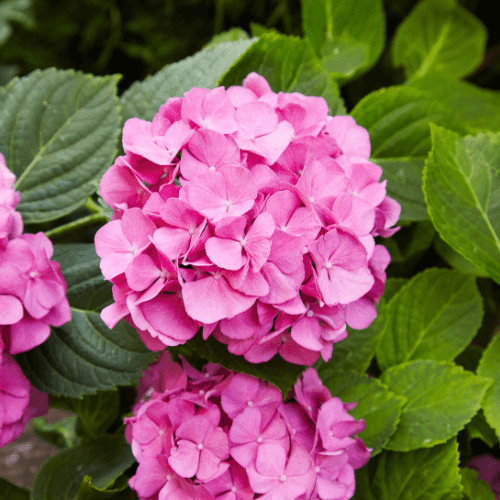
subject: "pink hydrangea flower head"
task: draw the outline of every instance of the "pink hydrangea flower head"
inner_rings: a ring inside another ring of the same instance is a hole
[[[151,350],[186,342],[200,329],[205,340],[210,335],[226,345],[229,351],[253,363],[265,362],[278,354],[290,363],[311,365],[321,356],[328,361],[336,343],[347,337],[346,323],[355,328],[365,328],[376,318],[376,305],[384,289],[388,257],[373,238],[393,235],[400,210],[399,204],[387,196],[381,168],[369,161],[370,145],[368,132],[348,116],[329,117],[325,99],[294,93],[274,93],[263,76],[251,72],[239,87],[208,89],[194,88],[182,97],[169,99],[150,122],[136,118],[126,121],[123,133],[124,153],[101,179],[101,194],[115,211],[111,221],[97,232],[95,241],[104,277],[113,283],[115,303],[103,309],[102,318],[112,328],[122,317],[132,324]],[[0,290],[2,295],[17,295]]]

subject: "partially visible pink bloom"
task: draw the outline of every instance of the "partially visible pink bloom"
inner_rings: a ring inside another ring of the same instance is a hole
[[[497,500],[500,500],[500,461],[491,455],[487,454],[483,454],[475,457],[467,463],[467,467],[476,470],[479,474],[479,479],[487,482],[490,486]]]

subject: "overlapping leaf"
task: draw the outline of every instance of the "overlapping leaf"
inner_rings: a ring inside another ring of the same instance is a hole
[[[86,394],[92,394],[100,390],[113,390],[118,385],[126,385],[142,376],[142,372],[155,360],[155,354],[147,349],[134,328],[123,320],[111,330],[104,324],[97,313],[72,308],[72,320],[59,328],[52,328],[52,333],[46,342],[30,351],[17,355],[16,358],[26,376],[39,389],[50,394],[79,398]]]
[[[463,122],[457,114],[432,98],[428,93],[404,86],[394,86],[370,93],[357,104],[351,114],[358,124],[366,128],[370,134],[371,148],[371,156],[375,158],[399,158],[411,156],[417,157],[426,155],[432,146],[429,125],[432,122],[464,134],[468,131]]]
[[[465,76],[477,67],[483,60],[487,35],[486,29],[482,23],[455,0],[422,0],[399,26],[393,39],[392,52],[392,58],[394,65],[404,67],[407,76],[422,76],[432,71],[440,71],[455,77]]]
[[[245,53],[223,76],[219,82],[227,88],[232,85],[241,85],[244,78],[251,72],[256,72],[267,80],[273,91],[298,92],[306,95],[323,97],[328,102],[330,115],[345,114],[345,109],[337,87],[317,57],[308,41],[294,37],[271,33],[261,36]]]
[[[398,428],[384,447],[394,451],[408,451],[433,446],[446,441],[457,434],[472,418],[479,409],[481,401],[492,380],[477,376],[450,362],[438,362],[431,360],[417,360],[391,367],[382,374],[381,380],[393,393],[406,397],[407,401],[403,408]]]
[[[467,468],[461,468],[460,471],[461,479],[461,483],[464,489],[464,500],[473,500],[477,499],[486,500],[495,500],[496,496],[492,491],[489,485],[484,481],[478,479],[479,474],[475,470]]]
[[[377,359],[382,369],[412,360],[423,359],[433,359],[437,361],[451,361],[464,350],[474,337],[481,325],[483,313],[482,299],[473,276],[464,274],[454,270],[432,268],[415,276],[397,295],[388,306],[386,312],[386,320],[382,334],[382,340],[377,350]]]
[[[203,50],[178,62],[168,65],[154,75],[150,76],[143,81],[135,82],[121,97],[122,107],[122,123],[131,117],[138,117],[145,120],[152,120],[159,108],[163,104],[171,97],[181,97],[193,87],[212,88],[216,87],[218,79],[231,65],[240,56],[251,46],[255,39],[221,43],[212,49]]]
[[[92,476],[92,484],[98,488],[104,489],[109,486],[127,469],[133,464],[135,460],[130,447],[123,436],[107,436],[61,452],[47,460],[40,469],[33,485],[31,500],[73,500],[78,492],[81,484],[86,476]]]
[[[0,89],[0,151],[6,158],[8,168],[17,176],[16,189],[22,192],[21,201],[17,208],[22,215],[25,223],[38,223],[55,219],[68,214],[84,203],[87,197],[96,191],[99,178],[110,165],[115,154],[119,128],[119,108],[116,94],[117,76],[95,77],[71,70],[66,71],[50,69],[42,71],[37,70],[22,79],[15,78],[5,87]]]
[[[432,125],[433,148],[426,162],[423,187],[431,218],[442,238],[459,253],[486,272],[500,284],[500,134],[482,133],[475,136],[461,137],[452,131]]]
[[[487,391],[482,405],[487,422],[495,429],[497,435],[500,439],[500,335],[496,335],[490,343],[485,351],[481,360],[477,371],[480,376],[493,378],[493,382]]]

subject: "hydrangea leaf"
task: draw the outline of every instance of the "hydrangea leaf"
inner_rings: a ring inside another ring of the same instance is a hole
[[[217,341],[212,335],[207,340],[203,340],[201,332],[198,332],[196,336],[187,342],[187,345],[195,351],[200,356],[213,363],[219,364],[230,370],[248,374],[267,381],[279,388],[285,397],[292,388],[301,374],[307,367],[289,363],[277,355],[268,362],[255,364],[247,361],[241,356],[234,355],[228,351],[226,346]]]
[[[345,108],[337,86],[332,80],[320,61],[316,56],[308,40],[272,33],[261,36],[257,42],[251,46],[243,56],[238,59],[222,77],[219,82],[227,88],[232,85],[241,85],[245,77],[251,72],[256,72],[267,80],[272,90],[276,92],[298,92],[306,95],[323,97],[327,101],[330,115],[345,114]]]
[[[406,401],[405,397],[395,395],[383,384],[378,379],[370,378],[364,374],[360,374],[353,371],[346,372],[337,370],[331,367],[320,372],[324,384],[334,397],[338,397],[344,402],[357,402],[356,407],[348,412],[356,419],[364,418],[366,426],[365,430],[359,434],[366,446],[373,449],[371,457],[379,453],[395,431],[400,417],[403,405]]]
[[[455,270],[431,268],[415,276],[396,296],[387,307],[385,323],[380,344],[377,350],[377,360],[382,370],[407,361],[421,359],[433,359],[437,361],[451,361],[468,346],[481,326],[483,311],[482,299],[473,276],[464,274]]]
[[[116,480],[109,488],[99,488],[94,485],[91,476],[85,476],[81,483],[75,500],[105,500],[110,498],[124,500],[128,499],[133,500],[137,498],[137,495],[132,490],[128,488],[128,477],[125,475],[121,475]]]
[[[43,71],[37,70],[22,78],[14,78],[6,87],[0,88],[0,152],[5,156],[8,168],[17,176],[16,189],[22,192],[21,201],[17,208],[22,215],[25,224],[49,221],[68,214],[83,204],[89,195],[96,191],[99,179],[112,162],[115,154],[119,130],[119,102],[116,94],[119,75],[96,77],[71,70],[48,69]]]
[[[373,92],[364,97],[355,107],[351,114],[358,124],[366,128],[370,134],[371,148],[371,156],[375,158],[423,157],[432,147],[429,125],[432,122],[464,134],[469,132],[458,114],[444,106],[425,92],[405,86],[394,86]]]
[[[111,330],[104,324],[97,313],[72,308],[72,321],[60,327],[52,328],[52,332],[46,342],[27,352],[19,354],[16,358],[24,373],[35,387],[49,394],[79,398],[86,394],[93,394],[100,390],[113,390],[118,385],[126,385],[142,376],[142,372],[154,361],[156,354],[147,349],[134,328],[124,321],[120,322]]]
[[[382,52],[385,42],[385,16],[381,0],[356,0],[349,2],[337,0],[301,0],[302,8],[303,30],[318,56],[322,58],[324,67],[328,70],[333,78],[344,81],[365,72],[376,63]]]
[[[473,469],[465,468],[461,468],[460,471],[461,479],[461,483],[463,487],[464,500],[473,500],[477,499],[486,500],[495,500],[495,495],[492,491],[488,483],[482,480],[479,480],[479,473]]]
[[[404,453],[392,451],[385,451],[377,458],[376,471],[371,487],[377,500],[462,500],[462,492],[458,465],[459,461],[458,443],[456,439],[451,439],[447,442],[427,449],[421,449]]]
[[[432,72],[421,78],[414,78],[408,81],[407,85],[420,90],[427,92],[444,105],[458,113],[462,120],[471,127],[475,129],[489,130],[495,132],[500,131],[500,92],[481,88],[471,83],[465,81],[461,81],[442,73]]]
[[[499,440],[494,430],[488,423],[484,415],[484,412],[481,408],[479,411],[467,425],[466,428],[469,438],[469,440],[476,439],[481,439],[485,443],[491,448],[492,448],[498,444]]]
[[[444,72],[453,77],[460,77],[468,75],[483,61],[487,36],[487,30],[480,20],[458,4],[457,0],[422,0],[398,27],[393,40],[392,51],[392,61],[395,66],[403,66],[407,77],[413,76],[422,76],[432,71]]]
[[[500,133],[480,133],[475,136],[461,137],[452,131],[431,125],[433,147],[425,165],[423,187],[430,216],[441,237],[456,251],[489,274],[491,278],[500,283]]]
[[[254,43],[255,39],[221,43],[211,49],[202,50],[193,55],[173,64],[168,65],[154,75],[148,77],[143,81],[134,82],[126,92],[121,96],[122,107],[122,123],[130,118],[135,117],[151,121],[161,105],[165,103],[169,97],[181,97],[193,87],[210,88],[215,88],[220,77],[231,65],[238,58]]]
[[[332,358],[326,363],[320,358],[314,367],[321,373],[324,368],[329,369],[330,366],[337,370],[343,370],[347,371],[352,370],[358,373],[364,373],[368,368],[375,354],[378,345],[381,339],[381,335],[385,320],[384,312],[387,304],[395,293],[406,283],[406,280],[401,278],[390,278],[386,281],[385,292],[381,299],[378,307],[377,316],[373,323],[363,330],[355,330],[347,327],[348,334],[347,338],[340,342],[334,344]]]
[[[247,32],[240,28],[233,28],[229,30],[218,34],[213,37],[211,41],[204,46],[203,49],[213,49],[218,45],[222,43],[229,42],[233,42],[241,40],[248,40],[250,37]]]
[[[425,158],[419,158],[406,157],[402,158],[387,158],[371,159],[372,162],[380,166],[383,170],[382,180],[387,179],[387,195],[397,200],[401,205],[401,210],[400,221],[416,221],[425,220],[429,218],[425,201],[422,189],[422,175],[425,162]]]
[[[495,430],[497,435],[500,439],[500,335],[496,335],[485,350],[477,371],[478,375],[492,378],[493,382],[486,393],[482,406],[487,421]]]
[[[33,419],[33,428],[36,435],[41,439],[61,449],[73,447],[79,439],[76,433],[77,414],[63,419],[55,423],[49,423],[42,417],[40,417]]]
[[[0,478],[0,500],[30,500],[30,493],[28,489],[15,485],[4,478]]]
[[[466,371],[450,362],[439,362],[432,360],[417,360],[394,366],[382,373],[381,380],[393,393],[406,397],[407,401],[403,408],[398,428],[384,448],[396,451],[407,451],[435,446],[446,441],[457,434],[472,418],[479,409],[483,396],[492,382],[491,378],[483,378]]]
[[[35,479],[31,496],[31,500],[71,500],[75,498],[85,477],[91,476],[93,485],[101,489],[109,487],[127,469],[135,462],[130,446],[126,441],[123,435],[119,436],[104,436],[97,439],[61,452],[47,460],[40,469]]]
[[[469,261],[456,251],[441,238],[437,237],[434,243],[434,247],[437,254],[450,266],[464,273],[469,273],[481,277],[488,277],[488,274],[483,269]]]
[[[112,291],[112,284],[104,280],[99,265],[100,259],[95,252],[95,244],[77,243],[75,244],[58,244],[54,245],[54,252],[53,259],[59,263],[67,285],[67,293],[66,295],[71,306],[83,310],[100,312],[102,308],[113,302]]]

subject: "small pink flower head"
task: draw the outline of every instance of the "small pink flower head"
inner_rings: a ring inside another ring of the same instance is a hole
[[[13,188],[15,183],[16,178],[14,174],[7,168],[4,156],[0,152],[0,249],[5,246],[8,240],[19,236],[23,231],[23,224],[21,215],[14,210],[20,201],[20,193]]]
[[[10,442],[15,441],[21,434],[27,421],[31,418],[38,416],[45,415],[48,410],[48,395],[39,391],[31,385],[24,375],[19,367],[11,356],[5,353],[0,355],[0,447],[4,446]]]

